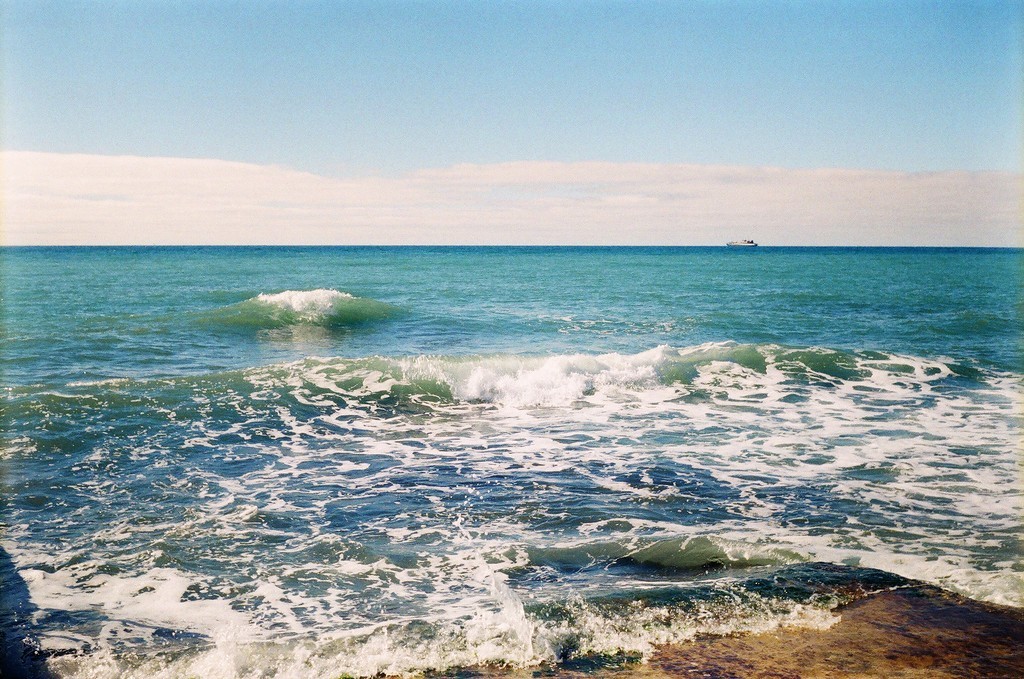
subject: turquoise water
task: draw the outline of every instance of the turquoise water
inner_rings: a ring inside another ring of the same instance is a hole
[[[835,606],[860,591],[916,577],[985,601],[1024,606],[1019,475],[1022,383],[1020,286],[1024,253],[1016,250],[772,248],[55,248],[3,250],[3,558],[7,662],[64,677],[149,677],[366,676],[493,663],[517,665],[645,656],[657,643],[784,625],[829,626]]]

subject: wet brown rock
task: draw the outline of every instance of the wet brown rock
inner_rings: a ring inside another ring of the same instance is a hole
[[[954,678],[1019,679],[1024,677],[1024,610],[981,604],[925,585],[870,595],[839,610],[842,619],[827,630],[787,628],[764,634],[700,639],[659,649],[648,663],[623,662],[600,668],[546,667],[521,670],[475,668],[443,673],[445,677],[484,677],[522,679],[658,679],[677,678],[710,679],[781,679],[870,678],[945,679]]]

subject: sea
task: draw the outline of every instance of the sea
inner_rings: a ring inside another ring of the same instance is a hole
[[[1024,607],[1022,544],[1022,250],[1013,249],[424,247],[0,248],[2,412],[0,491],[3,653],[8,671],[48,677],[330,678],[451,672],[470,667],[581,669],[644,661],[660,646],[715,635],[833,625],[849,601],[917,579],[982,602]]]

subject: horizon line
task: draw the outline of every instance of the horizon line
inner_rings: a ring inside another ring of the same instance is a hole
[[[731,251],[754,252],[763,250],[804,249],[920,250],[1024,250],[1024,245],[873,245],[839,244],[822,245],[806,244],[767,245],[758,243],[756,248],[731,248],[727,243],[719,244],[572,244],[568,243],[548,244],[473,244],[469,243],[453,244],[389,244],[385,243],[375,244],[356,243],[348,244],[321,244],[307,243],[285,244],[183,244],[179,243],[125,244],[108,243],[70,244],[0,244],[0,249],[300,249],[323,248],[352,249],[575,249],[727,249]]]

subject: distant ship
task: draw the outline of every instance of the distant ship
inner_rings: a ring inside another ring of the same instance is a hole
[[[738,240],[726,243],[728,247],[757,247],[758,244],[752,240]]]

